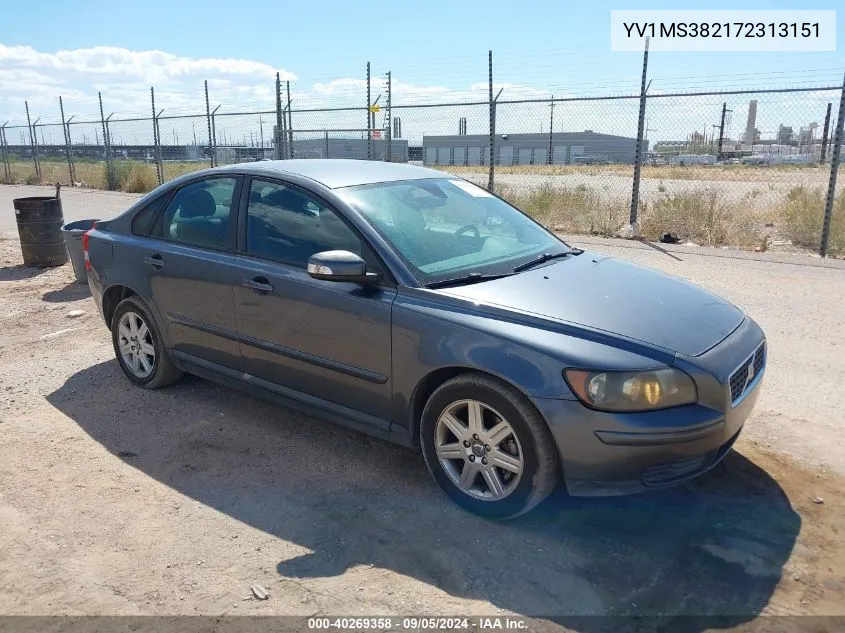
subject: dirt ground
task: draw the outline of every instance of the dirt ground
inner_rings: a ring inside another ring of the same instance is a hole
[[[768,332],[771,358],[760,401],[734,451],[715,471],[677,489],[625,498],[571,499],[560,491],[529,515],[507,523],[489,522],[463,512],[437,490],[418,455],[193,377],[162,391],[145,391],[129,385],[114,360],[110,337],[84,287],[74,283],[70,266],[46,270],[23,268],[17,240],[0,241],[0,615],[287,614],[532,615],[576,631],[603,631],[603,620],[579,618],[585,615],[654,615],[727,616],[719,626],[744,628],[757,615],[845,615],[845,450],[842,445],[845,268],[806,257],[781,258],[677,247],[667,251],[636,243],[578,238],[574,243],[664,269],[710,287],[746,308]],[[271,594],[267,601],[254,600],[249,588],[260,582]],[[689,631],[711,628],[704,617],[687,621]]]

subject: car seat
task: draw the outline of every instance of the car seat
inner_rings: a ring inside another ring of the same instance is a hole
[[[202,246],[217,247],[223,246],[225,242],[226,224],[214,219],[217,209],[214,197],[206,190],[202,189],[191,192],[182,202],[179,209],[180,221],[178,222],[175,236],[178,241]]]

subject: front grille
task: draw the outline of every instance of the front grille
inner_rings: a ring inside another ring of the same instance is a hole
[[[647,468],[642,475],[642,481],[647,486],[654,486],[668,483],[690,477],[706,469],[714,460],[718,451],[711,451],[707,453],[660,464]]]
[[[745,392],[747,387],[751,385],[748,379],[748,370],[753,362],[754,376],[755,379],[763,369],[765,361],[765,342],[758,347],[756,351],[737,368],[731,376],[729,381],[731,394],[731,400],[734,404]]]

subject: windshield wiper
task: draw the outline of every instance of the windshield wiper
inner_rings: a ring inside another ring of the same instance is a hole
[[[553,259],[565,257],[571,255],[579,255],[584,252],[582,249],[573,248],[567,251],[556,253],[544,253],[534,259],[528,261],[514,268],[514,273],[518,273]]]
[[[436,281],[426,284],[426,288],[434,289],[435,288],[441,288],[451,286],[465,285],[508,277],[514,273],[492,274],[471,273],[464,276]]]

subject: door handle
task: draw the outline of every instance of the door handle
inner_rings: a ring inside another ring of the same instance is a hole
[[[264,294],[273,291],[273,287],[264,276],[257,276],[251,279],[243,279],[241,285],[244,287],[249,288],[260,294]]]
[[[143,261],[147,264],[156,269],[159,270],[165,266],[165,262],[160,254],[155,254],[150,256],[144,257]]]

